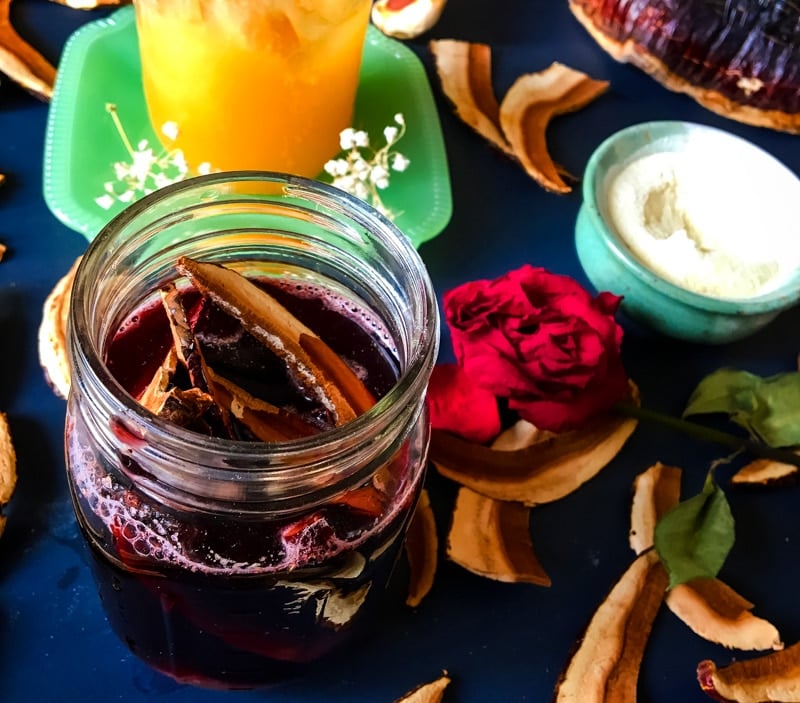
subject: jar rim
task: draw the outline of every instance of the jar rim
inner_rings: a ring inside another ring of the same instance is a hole
[[[230,481],[232,468],[246,480],[272,483],[298,472],[298,461],[303,467],[303,484],[330,470],[331,458],[320,454],[321,447],[335,443],[340,446],[357,446],[369,440],[378,419],[381,423],[406,422],[413,424],[420,412],[426,384],[436,358],[439,341],[439,318],[435,294],[424,264],[408,238],[387,218],[363,200],[326,184],[297,176],[264,171],[240,171],[203,175],[164,187],[135,202],[111,220],[90,244],[77,269],[70,308],[70,326],[90,342],[82,351],[86,360],[85,371],[95,377],[106,393],[105,401],[115,407],[114,417],[137,437],[136,428],[146,427],[150,447],[155,444],[167,452],[199,451],[209,461],[202,466],[206,479]],[[154,205],[184,195],[248,181],[279,184],[286,195],[309,198],[316,206],[348,213],[356,223],[367,226],[371,242],[380,246],[412,281],[407,290],[416,298],[409,311],[413,318],[404,322],[410,334],[408,357],[391,389],[369,410],[345,424],[308,437],[277,443],[236,440],[207,436],[176,425],[145,409],[122,386],[112,374],[102,359],[97,339],[87,333],[92,327],[91,293],[103,264],[107,262],[116,236],[146,217]],[[78,365],[71,359],[73,374]]]

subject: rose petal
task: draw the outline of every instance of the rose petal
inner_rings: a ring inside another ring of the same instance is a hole
[[[427,401],[432,428],[454,433],[471,441],[481,444],[490,440],[500,432],[500,421],[498,405],[494,395],[474,383],[459,366],[452,364],[439,364],[434,369],[428,385]]]

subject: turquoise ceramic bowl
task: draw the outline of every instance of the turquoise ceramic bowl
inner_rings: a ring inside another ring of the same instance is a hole
[[[656,152],[690,149],[701,140],[717,140],[723,148],[753,150],[746,156],[760,159],[789,183],[792,189],[797,182],[793,203],[800,200],[800,180],[769,154],[740,138],[715,128],[684,122],[665,121],[639,124],[624,129],[607,138],[595,151],[587,164],[582,185],[583,202],[576,221],[575,238],[579,260],[588,278],[597,289],[610,291],[623,297],[622,308],[630,317],[665,335],[694,342],[721,344],[746,337],[758,331],[784,310],[796,304],[800,298],[800,267],[767,293],[747,298],[719,298],[697,293],[670,282],[646,266],[631,250],[610,224],[606,202],[606,194],[610,181],[626,165],[639,158]],[[756,202],[745,206],[759,207]]]

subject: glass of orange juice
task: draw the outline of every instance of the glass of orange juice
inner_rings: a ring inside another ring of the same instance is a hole
[[[220,171],[249,169],[270,170],[312,177],[320,173],[325,162],[339,152],[338,134],[351,124],[371,0],[134,0],[146,103],[153,127],[166,146],[181,148],[191,169],[205,163]],[[170,123],[177,128],[167,136],[161,128]]]

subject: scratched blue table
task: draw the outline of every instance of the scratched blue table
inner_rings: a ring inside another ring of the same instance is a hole
[[[45,296],[87,243],[50,214],[42,197],[42,159],[47,107],[4,78],[0,86],[0,171],[9,175],[0,193],[0,238],[10,249],[0,268],[0,408],[8,412],[18,453],[20,479],[0,548],[0,699],[5,703],[146,701],[182,702],[390,703],[407,690],[447,669],[455,680],[445,699],[457,703],[497,701],[548,701],[570,649],[600,600],[633,558],[627,542],[630,489],[633,476],[657,460],[685,467],[684,492],[698,491],[710,462],[725,451],[656,426],[641,426],[611,466],[571,496],[532,511],[531,530],[538,555],[552,578],[552,588],[504,584],[482,579],[443,559],[432,592],[415,611],[401,604],[402,582],[371,637],[311,671],[308,677],[279,689],[232,693],[201,690],[177,684],[141,665],[111,633],[102,614],[72,513],[65,477],[62,440],[64,405],[47,387],[37,362],[36,335]],[[574,251],[573,226],[580,200],[577,191],[562,197],[544,192],[515,165],[460,123],[439,90],[426,41],[434,37],[487,42],[493,49],[495,85],[500,96],[519,74],[543,68],[555,59],[612,82],[610,92],[579,113],[558,118],[548,133],[553,154],[571,172],[580,173],[592,149],[607,135],[629,124],[654,119],[687,119],[728,129],[768,149],[794,170],[800,170],[799,138],[739,125],[705,111],[687,97],[667,92],[635,69],[613,63],[586,34],[561,0],[452,1],[431,34],[409,43],[424,62],[434,88],[449,157],[454,201],[453,218],[443,232],[421,249],[439,293],[466,280],[494,276],[528,261],[585,280]],[[728,491],[737,524],[737,541],[721,577],[756,604],[757,613],[774,621],[788,644],[800,640],[800,613],[796,595],[800,581],[798,488],[763,491]],[[699,378],[723,364],[769,374],[794,368],[800,348],[800,312],[795,308],[754,338],[721,348],[692,345],[654,336],[626,320],[625,362],[648,407],[677,415]],[[705,701],[693,677],[697,662],[708,657],[724,664],[740,656],[699,639],[665,609],[661,609],[647,648],[640,676],[639,700],[648,703]],[[44,0],[14,3],[11,15],[19,31],[56,64],[65,39],[81,24],[103,16],[106,10],[78,11]],[[441,533],[446,530],[455,487],[431,472],[428,480]],[[450,357],[445,334],[442,357]]]

